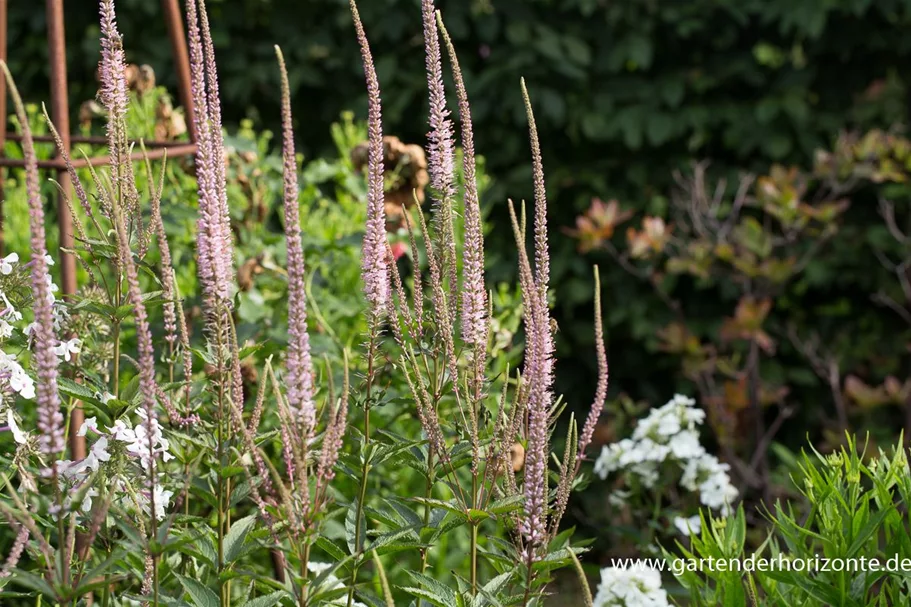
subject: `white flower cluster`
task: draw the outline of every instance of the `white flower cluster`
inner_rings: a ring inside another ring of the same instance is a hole
[[[593,601],[594,607],[671,607],[666,592],[662,587],[660,572],[655,569],[638,566],[629,568],[609,567],[601,570],[601,581]]]
[[[6,410],[5,415],[0,413],[0,419],[6,419],[6,428],[11,431],[15,442],[20,445],[26,445],[30,436],[19,428],[11,397],[15,395],[30,400],[36,397],[35,381],[15,357],[0,348],[0,411]],[[7,340],[13,336],[18,327],[23,335],[27,337],[31,347],[31,338],[35,323],[31,323],[23,327],[19,326],[24,316],[13,304],[5,292],[0,287],[0,342]],[[61,361],[69,362],[82,350],[82,341],[77,338],[58,342],[53,351]],[[49,300],[53,303],[54,326],[58,333],[67,317],[67,309],[54,295],[58,288],[48,275]],[[19,267],[20,259],[16,252],[0,258],[0,278],[11,275]],[[53,265],[53,259],[47,256],[48,265]]]
[[[13,392],[26,399],[33,399],[35,395],[35,383],[15,357],[0,349],[0,396],[5,392]],[[23,320],[23,316],[10,301],[6,293],[0,290],[0,341],[10,338],[15,331],[15,324]],[[59,342],[54,348],[56,355],[63,361],[70,362],[73,356],[81,351],[82,341],[77,338]],[[0,259],[0,275],[7,276],[13,272],[19,263],[19,256],[14,252]],[[67,314],[66,309],[61,305],[54,305],[54,321],[55,329],[59,329]],[[51,282],[49,274],[49,295],[52,304],[58,302],[53,294],[59,289]],[[30,336],[35,325],[32,323],[21,329],[24,335]],[[48,263],[53,266],[53,260],[48,256]]]
[[[665,406],[651,410],[648,416],[638,422],[631,438],[622,440],[605,447],[595,464],[595,471],[602,479],[614,472],[622,472],[637,479],[645,488],[652,488],[658,483],[663,463],[669,463],[682,472],[680,483],[687,491],[698,492],[702,504],[726,515],[738,494],[728,475],[729,465],[720,462],[717,457],[708,453],[700,443],[697,427],[705,420],[705,412],[697,407],[693,399],[676,394]],[[611,497],[611,502],[621,502],[626,495],[616,491]],[[695,530],[696,526],[691,523],[687,526]]]
[[[111,460],[112,455],[110,451],[113,442],[124,444],[126,453],[131,457],[137,458],[143,471],[147,470],[157,457],[166,462],[174,458],[169,451],[169,442],[163,435],[157,419],[152,420],[150,437],[145,411],[140,409],[136,412],[142,420],[133,428],[126,421],[119,419],[105,431],[100,429],[95,417],[86,419],[78,431],[79,436],[86,436],[90,431],[98,436],[85,458],[77,462],[66,460],[59,462],[57,468],[65,479],[78,483],[85,481],[92,472],[97,472],[103,464]],[[166,509],[174,492],[164,489],[157,481],[153,489],[154,495],[151,501],[147,490],[139,494],[140,504],[147,514],[149,510],[149,502],[154,501],[156,518],[160,520],[166,516]],[[91,498],[98,495],[97,491],[90,489],[86,493],[80,508],[86,512],[91,509]],[[116,490],[122,491],[124,487],[124,479],[113,479],[112,487]]]

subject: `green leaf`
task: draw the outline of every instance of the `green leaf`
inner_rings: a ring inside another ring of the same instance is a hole
[[[404,543],[397,541],[403,538],[414,538],[406,543],[417,548],[420,544],[414,541],[417,536],[414,528],[408,527],[404,527],[399,529],[385,533],[380,535],[372,542],[371,547],[374,549],[378,549],[384,546],[395,543],[399,544]]]
[[[40,576],[21,570],[15,569],[11,578],[12,582],[38,592],[50,599],[55,598],[55,592],[47,582]]]
[[[771,235],[765,229],[759,221],[753,217],[744,217],[735,230],[735,234],[739,243],[762,259],[771,254],[773,244]]]
[[[284,591],[277,591],[268,595],[257,597],[243,604],[243,607],[272,607],[280,602],[283,597],[287,596],[288,593]]]
[[[454,607],[457,602],[457,595],[455,591],[437,580],[428,576],[412,571],[407,571],[407,574],[434,598],[426,597],[442,607]],[[409,592],[411,590],[403,589]]]
[[[315,545],[325,552],[334,559],[338,561],[344,560],[347,556],[341,548],[331,540],[325,537],[321,536],[316,540]]]
[[[524,496],[520,494],[515,494],[500,499],[494,502],[488,507],[488,511],[493,514],[503,514],[515,511],[521,508],[524,500]]]
[[[58,378],[58,386],[61,392],[66,395],[80,400],[92,403],[96,405],[102,405],[101,401],[97,399],[93,391],[88,388],[69,379],[62,376]]]
[[[502,607],[502,604],[497,597],[501,591],[511,579],[513,576],[513,571],[508,571],[497,576],[491,580],[480,589],[478,594],[472,604],[473,606],[482,607],[486,604],[485,601],[494,607]]]
[[[405,587],[399,586],[398,588],[420,599],[423,599],[438,607],[456,607],[454,602],[452,603],[447,603],[445,599],[425,589],[414,587]]]
[[[241,553],[248,534],[252,530],[257,518],[256,514],[242,518],[235,522],[229,530],[224,539],[224,558],[227,563],[233,562]]]
[[[435,506],[464,517],[465,513],[464,511],[454,499],[450,502],[437,499],[420,497],[413,497],[412,500],[427,506]]]
[[[176,576],[196,607],[220,607],[220,602],[218,596],[210,589],[199,581],[175,573]]]

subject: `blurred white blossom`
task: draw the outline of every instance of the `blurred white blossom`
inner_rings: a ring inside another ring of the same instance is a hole
[[[675,517],[673,521],[674,525],[682,535],[688,536],[693,535],[698,535],[701,531],[701,519],[699,515],[688,517],[683,517],[679,516]]]
[[[14,413],[12,409],[7,409],[7,423],[13,435],[14,441],[18,444],[25,444],[29,436],[20,429],[16,421]]]
[[[0,274],[7,275],[11,274],[14,268],[14,266],[19,260],[18,254],[14,252],[0,259]]]
[[[56,355],[67,362],[71,361],[74,354],[80,354],[82,342],[79,338],[74,338],[69,340],[60,342],[54,349]]]
[[[601,582],[593,602],[594,607],[670,607],[666,591],[662,587],[660,572],[654,569],[638,566],[629,568],[609,567],[601,570]]]
[[[337,578],[334,574],[330,573],[322,583],[321,588],[325,590],[338,590],[345,587],[342,581]],[[316,576],[318,576],[333,565],[329,563],[323,563],[310,561],[307,565],[308,570]],[[348,605],[345,597],[341,597],[329,603],[332,607]],[[362,603],[356,601],[352,603],[352,607],[367,607]]]

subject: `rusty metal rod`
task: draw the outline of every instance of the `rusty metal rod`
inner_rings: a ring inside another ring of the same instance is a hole
[[[71,143],[83,143],[106,146],[108,143],[108,138],[103,136],[92,136],[72,135],[70,138]],[[143,140],[143,144],[148,148],[175,146],[183,145],[187,143],[186,141],[148,140]],[[33,139],[35,143],[54,143],[55,141],[52,135],[33,135]],[[6,135],[7,139],[15,141],[21,141],[22,137],[20,133],[13,132]],[[133,142],[138,144],[138,141]]]
[[[61,136],[63,148],[69,153],[70,147],[70,131],[64,21],[63,0],[46,0],[47,26],[51,87],[51,113],[53,121]],[[66,251],[74,249],[73,221],[66,200],[70,195],[72,187],[70,175],[58,161],[56,178],[61,190],[57,198],[57,220],[59,228],[59,251],[61,290],[64,298],[69,298],[76,293],[76,261],[74,256]],[[84,436],[79,436],[78,432],[84,420],[84,412],[79,404],[71,411],[69,444],[71,460],[78,461],[86,457],[86,442]]]
[[[5,154],[5,144],[7,136],[7,101],[6,82],[5,78],[0,78],[0,160]],[[7,61],[7,28],[8,0],[0,0],[0,60]],[[0,255],[5,255],[4,219],[3,206],[5,195],[4,187],[5,183],[5,172],[0,167]]]
[[[196,144],[182,144],[148,150],[144,156],[142,152],[134,152],[129,156],[132,161],[141,161],[147,156],[150,160],[163,158],[166,154],[169,158],[191,155],[196,152]],[[109,155],[89,158],[77,157],[71,159],[74,168],[84,168],[90,164],[94,167],[109,165],[111,160]],[[38,160],[38,168],[43,169],[65,170],[66,165],[59,157],[49,160]],[[16,158],[0,158],[0,167],[24,167],[24,160]]]
[[[70,130],[66,63],[63,0],[47,0],[46,5],[47,13],[48,41],[51,83],[51,112],[54,123],[61,136],[63,146],[68,153],[70,149]],[[61,195],[58,199],[58,219],[60,234],[60,245],[62,249],[73,249],[73,234],[72,221],[65,199]],[[61,287],[63,295],[72,295],[76,289],[75,275],[76,271],[75,259],[72,255],[61,252]],[[67,173],[61,166],[58,170],[57,180],[68,197],[71,184]]]
[[[183,25],[183,15],[178,0],[162,0],[162,7],[171,44],[174,64],[174,68],[178,83],[178,89],[184,111],[189,137],[192,143],[197,142],[197,137],[195,121],[195,110],[191,85],[191,74],[187,42]]]

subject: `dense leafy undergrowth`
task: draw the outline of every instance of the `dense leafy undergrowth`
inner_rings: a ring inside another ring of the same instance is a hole
[[[574,233],[587,249],[607,249],[618,266],[651,284],[677,319],[661,332],[662,348],[679,357],[704,406],[681,394],[637,420],[644,407],[626,400],[612,408],[615,431],[629,420],[630,437],[606,445],[599,420],[608,386],[597,267],[591,360],[598,373],[591,403],[568,403],[554,393],[554,356],[560,333],[549,312],[561,293],[550,289],[547,193],[532,102],[523,82],[515,94],[526,103],[534,203],[507,203],[519,281],[491,284],[485,278],[485,241],[494,240],[478,202],[490,183],[475,152],[468,96],[448,33],[431,0],[422,1],[430,112],[428,150],[383,135],[380,93],[366,32],[351,1],[370,102],[366,127],[345,114],[331,129],[337,155],[303,162],[295,153],[289,88],[281,51],[276,58],[283,85],[281,154],[247,122],[230,137],[223,134],[216,66],[204,1],[187,5],[199,145],[194,159],[142,159],[142,138],[183,137],[186,129],[163,89],[142,85],[143,69],[126,66],[112,0],[101,0],[100,112],[109,144],[77,153],[111,153],[111,167],[70,171],[77,188],[68,193],[76,245],[78,292],[64,296],[56,287],[59,246],[54,214],[43,214],[57,186],[39,182],[35,161],[56,151],[34,147],[33,134],[57,134],[39,108],[23,106],[8,72],[22,144],[7,143],[7,154],[24,156],[28,169],[5,184],[5,256],[0,259],[0,417],[4,470],[0,502],[6,558],[0,581],[4,605],[341,605],[532,606],[554,602],[600,605],[882,605],[908,602],[903,572],[719,572],[685,567],[698,559],[747,557],[903,559],[907,554],[909,471],[903,450],[888,455],[858,448],[850,434],[830,455],[799,458],[771,442],[788,409],[767,429],[763,413],[785,397],[758,372],[777,343],[763,324],[783,285],[808,272],[848,206],[841,197],[862,181],[902,183],[910,149],[903,138],[875,131],[860,141],[847,138],[815,167],[812,202],[802,173],[777,168],[756,183],[746,178],[733,199],[707,194],[706,174],[698,166],[668,216],[648,215],[627,231],[627,249],[615,248],[610,236],[630,216],[615,202],[594,204]],[[594,593],[587,583],[589,538],[561,524],[593,474],[604,480],[587,493],[600,501],[601,541],[616,541],[614,553],[656,558],[648,567],[605,567]],[[716,332],[683,313],[670,275],[734,288],[738,307]],[[902,401],[905,388],[895,380],[874,388],[855,378],[845,396],[874,406]],[[444,58],[450,66],[458,110],[459,150],[444,91]],[[855,413],[837,402],[836,444]],[[892,207],[882,203],[888,231],[901,238]],[[807,357],[827,369],[817,349],[794,336]],[[771,470],[765,457],[771,447],[782,466]],[[751,423],[757,430],[752,441],[741,440]]]

